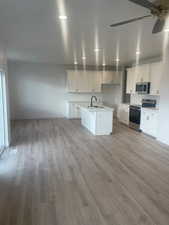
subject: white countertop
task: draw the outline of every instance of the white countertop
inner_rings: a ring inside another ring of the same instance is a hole
[[[81,107],[83,109],[87,110],[91,112],[101,112],[106,111],[104,112],[109,111],[113,112],[114,110],[114,108],[109,107],[102,105],[100,106],[104,108],[96,108],[92,107],[94,108],[82,105],[79,105],[79,107]]]
[[[89,103],[89,101],[68,101],[68,103]]]
[[[148,110],[159,111],[159,108],[149,107],[141,107],[142,110]]]

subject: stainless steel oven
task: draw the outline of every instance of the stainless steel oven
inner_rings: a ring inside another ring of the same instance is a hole
[[[134,129],[138,131],[140,131],[140,127],[141,115],[141,106],[137,105],[130,105],[129,118],[129,126]]]
[[[144,82],[140,83],[137,83],[136,86],[136,92],[139,94],[149,94],[150,92],[150,82]]]

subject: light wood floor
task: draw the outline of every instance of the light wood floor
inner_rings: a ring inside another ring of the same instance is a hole
[[[142,134],[136,132],[120,124],[116,124],[113,136],[93,137],[85,128],[81,127],[80,122],[76,120],[57,119],[55,120],[45,120],[17,121],[13,123],[13,146],[8,155],[0,160],[0,225],[169,225],[169,148],[161,145],[151,138]]]

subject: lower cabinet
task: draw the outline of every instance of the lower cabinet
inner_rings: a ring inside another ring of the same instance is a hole
[[[67,102],[67,113],[66,117],[70,119],[80,119],[81,117],[81,113],[80,108],[78,104],[78,103],[69,102],[68,104]]]
[[[107,112],[106,110],[100,111],[90,111],[89,109],[81,107],[81,121],[82,125],[86,128],[94,135],[110,135],[113,131],[113,111],[108,110]]]
[[[143,132],[152,136],[156,138],[157,136],[158,125],[158,121],[159,111],[154,109],[148,109],[142,108],[141,115],[141,125],[140,127]]]
[[[117,116],[120,122],[125,123],[123,124],[129,125],[129,105],[127,104],[122,104],[120,105],[119,106]]]

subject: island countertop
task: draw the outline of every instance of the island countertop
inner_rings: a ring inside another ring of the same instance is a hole
[[[108,135],[112,134],[113,130],[113,115],[114,109],[103,105],[99,105],[96,107],[85,106],[83,105],[84,106],[79,106],[81,111],[81,124],[89,130],[92,134],[97,135]]]
[[[79,103],[79,107],[82,109],[88,110],[90,112],[103,112],[106,111],[104,112],[109,111],[113,112],[114,110],[114,108],[109,107],[102,105],[96,106],[98,107],[93,107],[81,105]]]

